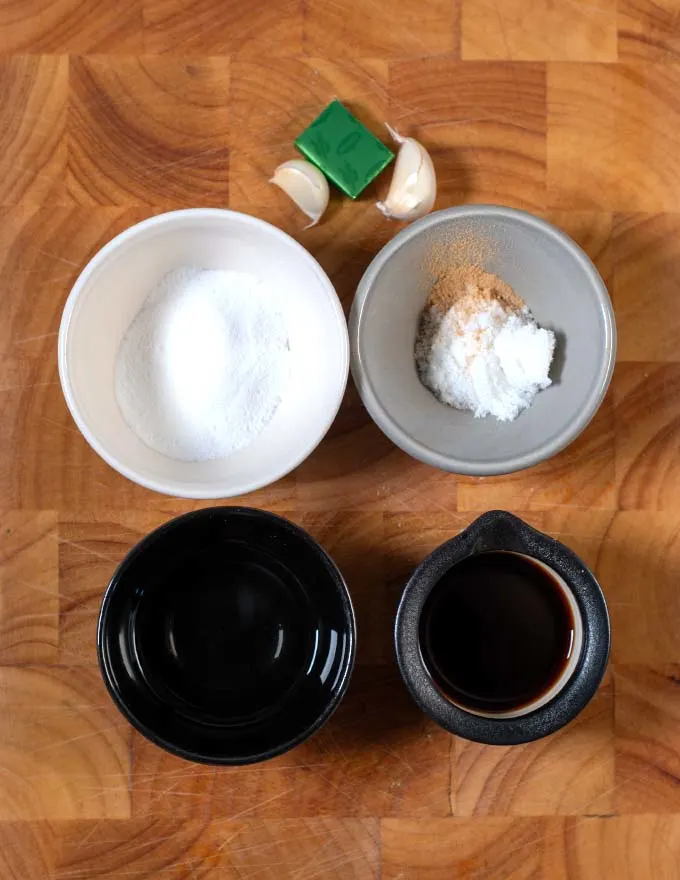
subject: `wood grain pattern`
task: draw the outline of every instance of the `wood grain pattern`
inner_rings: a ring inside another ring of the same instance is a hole
[[[626,636],[613,642],[613,656],[617,662],[651,664],[674,662],[680,652],[680,637],[675,622],[680,602],[677,586],[680,569],[680,520],[675,512],[658,513],[647,511],[623,511],[616,514],[610,524],[599,549],[597,565],[598,574],[608,586],[607,594],[613,627]]]
[[[456,818],[447,821],[433,820],[426,822],[384,820],[382,824],[383,862],[383,877],[388,880],[448,880],[452,877],[461,878],[494,877],[527,879],[548,875],[543,873],[545,862],[544,848],[557,826],[556,819],[486,819],[473,822]]]
[[[0,205],[11,205],[23,201],[28,202],[63,201],[65,196],[63,184],[67,158],[66,129],[68,90],[68,58],[64,56],[26,56],[0,58],[0,108],[5,121],[0,131]]]
[[[78,204],[176,204],[194,200],[210,205],[225,205],[228,189],[228,111],[229,61],[222,58],[207,58],[178,61],[164,58],[128,58],[122,59],[79,58],[71,60],[70,75],[69,157],[68,190]]]
[[[143,41],[141,0],[119,0],[115,3],[102,3],[97,0],[75,0],[55,3],[50,0],[1,0],[0,5],[0,50],[4,53],[132,53],[141,52]]]
[[[581,61],[617,61],[617,0],[590,0],[586,3],[572,2],[557,4],[547,0],[482,0],[482,2],[465,2],[463,6],[462,29],[462,58],[468,60],[496,60],[537,61],[558,60]]]
[[[680,880],[680,502],[680,226],[680,3],[676,0],[358,0],[347,5],[332,0],[0,0],[0,880],[530,880]],[[568,231],[592,258],[612,292],[619,332],[618,361],[610,395],[582,436],[554,459],[528,471],[490,480],[440,473],[404,455],[372,423],[352,383],[327,438],[302,466],[278,483],[237,500],[281,512],[311,531],[337,560],[348,582],[358,619],[358,663],[346,699],[321,732],[288,755],[248,768],[204,768],[167,755],[130,729],[110,701],[98,672],[94,636],[101,595],[118,561],[141,536],[172,516],[206,505],[153,494],[121,478],[93,453],[70,420],[58,383],[57,334],[62,307],[79,270],[104,243],[130,225],[169,208],[213,205],[251,212],[289,231],[321,262],[349,313],[357,283],[374,254],[399,230],[373,207],[390,182],[387,173],[354,203],[335,194],[323,222],[314,229],[269,179],[276,164],[295,155],[292,139],[336,96],[378,135],[386,121],[430,147],[440,180],[437,207],[482,200],[528,208]],[[613,665],[595,699],[577,721],[547,740],[517,748],[492,748],[454,739],[424,717],[405,692],[393,659],[392,626],[403,584],[423,557],[485,510],[503,506],[571,546],[597,574],[607,595],[613,627]]]
[[[680,180],[680,156],[677,147],[679,112],[676,97],[677,72],[672,65],[636,64],[601,65],[588,63],[557,63],[550,66],[548,76],[548,188],[551,207],[587,208],[620,211],[673,211],[676,206],[674,195]]]
[[[302,53],[303,25],[303,0],[253,0],[246,4],[233,0],[215,3],[210,0],[191,2],[187,0],[143,0],[144,29],[143,33],[144,49],[149,55],[172,54],[183,56],[190,54],[217,55],[236,52],[240,54],[297,55]]]
[[[676,0],[620,0],[618,18],[619,40],[619,57],[623,60],[636,60],[666,62],[676,62],[680,56],[680,33],[678,27],[678,18],[680,14],[680,6]]]
[[[345,819],[241,820],[224,820],[208,823],[197,821],[185,822],[167,818],[152,817],[131,822],[72,823],[64,834],[62,848],[54,880],[123,880],[162,877],[171,880],[214,877],[236,880],[251,876],[268,880],[330,880],[339,876],[352,880],[376,880],[379,876],[379,834],[377,821]]]
[[[35,821],[29,822],[8,820],[0,822],[0,876],[15,880],[22,877],[53,878],[55,874],[57,852],[59,844],[54,825],[46,821]],[[71,823],[64,823],[64,828]]]
[[[594,880],[605,877],[615,877],[624,880],[634,880],[638,877],[656,877],[671,880],[677,876],[677,868],[680,857],[680,823],[675,815],[649,815],[565,820],[562,832],[562,838],[559,842],[560,856],[555,855],[555,863],[561,857],[564,877]]]
[[[0,666],[0,695],[6,720],[0,732],[0,820],[24,819],[127,818],[130,814],[129,774],[130,770],[130,733],[127,725],[111,703],[97,671],[53,666]]]
[[[550,819],[501,819],[433,821],[428,823],[385,820],[382,824],[384,879],[393,880],[448,880],[452,877],[468,880],[491,877],[527,880],[537,877],[558,880],[599,880],[610,877],[619,880],[637,880],[638,876],[675,880],[680,853],[680,819],[672,815],[650,815],[637,817],[625,817]]]
[[[616,270],[612,286],[619,324],[618,359],[622,361],[676,361],[680,359],[675,303],[680,262],[678,239],[678,220],[675,214],[619,214],[617,218],[612,240]]]
[[[416,0],[403,0],[387,7],[369,0],[359,0],[347,5],[331,0],[314,0],[305,4],[304,48],[310,54],[334,56],[380,57],[427,56],[451,53],[458,45],[458,6],[445,0],[431,0],[425,4]]]
[[[32,512],[14,510],[0,516],[2,539],[0,546],[0,664],[56,662],[59,639],[59,590],[57,516],[55,511]]]
[[[634,814],[647,813],[678,813],[680,806],[680,751],[677,738],[678,723],[680,719],[680,664],[653,665],[627,665],[615,667],[615,686],[617,695],[615,711],[615,774],[614,805],[617,812]]]
[[[258,766],[242,768],[209,768],[191,765],[165,754],[135,734],[133,742],[132,794],[133,816],[141,817],[154,813],[217,817],[232,816],[273,819],[278,817],[301,816],[351,817],[392,816],[424,817],[450,815],[451,780],[448,765],[451,738],[421,714],[408,697],[393,665],[360,667],[355,671],[351,691],[326,726],[313,738],[290,753]]]
[[[395,63],[391,66],[390,93],[392,100],[394,125],[413,131],[431,151],[437,168],[439,205],[466,202],[499,202],[530,210],[543,210],[546,206],[546,73],[544,65],[497,62],[459,62],[444,58],[429,58]]]
[[[676,507],[680,483],[680,469],[677,464],[680,439],[677,431],[679,410],[680,366],[675,363],[626,362],[619,365],[613,379],[613,396],[615,403],[615,467],[619,499],[618,504],[623,509],[672,510]]]
[[[585,815],[613,812],[612,794],[614,790],[613,695],[610,684],[604,684],[594,699],[573,724],[544,740],[516,747],[496,747],[456,740],[454,760],[455,785],[454,812],[457,816],[491,815],[508,816]]]

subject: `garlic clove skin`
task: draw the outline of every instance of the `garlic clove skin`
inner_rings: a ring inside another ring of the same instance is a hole
[[[269,182],[277,186],[286,193],[305,214],[310,218],[311,222],[306,228],[316,225],[326,210],[329,200],[329,186],[326,178],[318,168],[306,160],[298,159],[292,159],[278,166]]]
[[[403,220],[415,220],[430,212],[434,205],[437,189],[435,170],[429,153],[416,139],[403,137],[388,125],[386,126],[393,138],[400,146],[396,161],[392,179],[385,201],[377,203],[377,207],[387,218]]]

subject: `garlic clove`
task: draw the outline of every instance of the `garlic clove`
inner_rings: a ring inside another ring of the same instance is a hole
[[[329,189],[327,179],[319,169],[308,161],[300,159],[293,159],[278,165],[270,181],[284,191],[309,218],[312,222],[305,228],[316,225],[326,210],[329,200]]]
[[[434,205],[437,190],[435,170],[429,153],[417,140],[400,135],[387,124],[388,131],[400,146],[396,161],[392,179],[385,201],[377,203],[377,207],[386,217],[401,220],[413,220],[421,217],[430,212]]]

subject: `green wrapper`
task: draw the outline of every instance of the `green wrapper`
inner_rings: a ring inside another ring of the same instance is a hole
[[[394,158],[394,153],[381,142],[338,101],[334,100],[295,141],[296,148],[310,161],[314,164],[337,186],[353,200],[375,179]]]

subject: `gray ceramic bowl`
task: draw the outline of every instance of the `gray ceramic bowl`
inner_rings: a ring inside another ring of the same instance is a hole
[[[352,373],[364,403],[375,422],[400,448],[419,460],[447,471],[480,476],[514,472],[549,458],[575,440],[594,416],[607,390],[615,363],[616,331],[612,306],[606,287],[591,261],[568,236],[543,220],[521,211],[497,206],[471,205],[436,212],[402,230],[374,259],[361,280],[351,312]],[[420,382],[416,372],[413,351],[419,316],[434,279],[427,267],[429,253],[438,242],[454,242],[458,261],[479,262],[480,241],[485,242],[483,268],[505,279],[527,303],[539,325],[555,330],[558,345],[551,370],[552,386],[538,394],[531,408],[507,424],[490,417],[478,419],[440,403]]]

